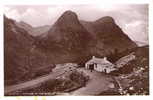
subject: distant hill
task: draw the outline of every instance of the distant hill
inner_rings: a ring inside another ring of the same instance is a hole
[[[33,36],[38,36],[46,33],[51,27],[50,25],[46,25],[37,27],[34,27],[22,21],[20,22],[16,22],[16,25],[21,28],[22,28],[27,31],[28,31],[29,34]]]

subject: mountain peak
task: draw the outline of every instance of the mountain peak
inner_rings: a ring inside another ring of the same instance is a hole
[[[66,26],[64,25],[68,26],[67,25],[69,26],[77,23],[78,25],[79,21],[77,15],[75,12],[68,10],[69,11],[65,11],[57,21],[55,24],[55,25]]]
[[[65,11],[62,15],[62,16],[66,16],[67,18],[67,16],[72,17],[77,17],[76,13],[70,10]]]
[[[113,17],[109,16],[106,16],[99,19],[95,21],[97,22],[104,23],[114,23],[115,21]]]
[[[76,13],[70,10],[68,10],[63,13],[64,14],[74,14]]]

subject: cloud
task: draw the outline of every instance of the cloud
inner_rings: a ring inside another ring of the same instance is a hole
[[[135,21],[131,22],[127,24],[125,24],[125,28],[131,27],[134,28],[139,26],[143,23],[140,21]]]
[[[21,19],[26,22],[30,24],[33,23],[33,25],[42,25],[40,23],[43,21],[40,19],[44,19],[41,17],[44,17],[41,13],[36,10],[36,9],[29,8],[27,9],[26,9],[25,13],[21,14]]]
[[[127,27],[124,28],[125,32],[128,32],[128,36],[130,36],[132,40],[139,41],[147,43],[148,41],[148,26],[147,28],[148,25],[142,21],[134,21],[125,25]]]
[[[15,9],[11,10],[11,8],[7,7],[4,8],[5,15],[9,18],[15,19],[16,21],[20,21],[21,17],[17,10]]]

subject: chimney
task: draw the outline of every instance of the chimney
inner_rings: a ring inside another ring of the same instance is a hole
[[[107,57],[105,57],[102,59],[107,60]]]
[[[96,56],[92,56],[92,59],[96,58],[94,57]]]

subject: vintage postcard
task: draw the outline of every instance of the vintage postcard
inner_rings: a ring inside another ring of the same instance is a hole
[[[3,21],[4,31],[4,96],[66,96],[121,96],[134,95],[145,96],[150,94],[149,73],[150,69],[149,62],[149,4],[106,4],[102,5],[98,4],[81,4],[73,5],[75,4],[60,5],[56,4],[40,5],[26,5],[4,5]]]

